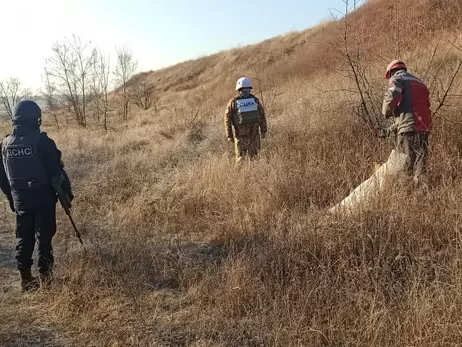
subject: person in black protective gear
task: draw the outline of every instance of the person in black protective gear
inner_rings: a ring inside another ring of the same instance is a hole
[[[39,282],[32,275],[31,268],[33,263],[32,258],[35,243],[37,239],[38,251],[38,270],[42,283],[48,282],[51,276],[54,261],[52,246],[52,239],[56,232],[56,209],[57,197],[52,185],[52,179],[58,179],[62,184],[62,188],[68,195],[71,201],[73,197],[70,182],[61,159],[61,153],[53,140],[48,137],[46,133],[40,132],[41,118],[41,109],[35,102],[28,100],[22,100],[15,106],[13,117],[13,129],[12,134],[6,137],[1,144],[0,179],[0,188],[7,198],[12,211],[16,213],[16,256],[17,266],[21,276],[21,286],[24,291],[39,288]]]

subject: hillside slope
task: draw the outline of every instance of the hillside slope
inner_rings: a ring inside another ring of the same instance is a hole
[[[226,89],[231,89],[236,79],[243,75],[253,76],[269,84],[280,85],[297,77],[305,79],[329,75],[343,65],[338,53],[344,32],[345,20],[327,22],[302,32],[295,32],[271,39],[258,44],[234,49],[199,59],[190,61],[161,70],[143,74],[138,76],[155,82],[165,98],[169,93],[204,89],[213,93],[213,99],[222,102]],[[412,65],[426,49],[431,49],[436,41],[452,38],[460,24],[461,3],[456,0],[439,1],[435,0],[416,0],[411,3],[403,0],[392,1],[368,1],[359,10],[347,16],[349,41],[353,50],[358,47],[369,62],[379,65],[381,76],[384,65],[400,55],[408,59]],[[339,1],[339,9],[332,10],[333,16],[345,11]]]
[[[344,58],[344,20],[325,23],[304,32],[289,34],[251,46],[235,49],[138,76],[132,84],[146,78],[157,83],[160,110],[134,111],[129,122],[117,125],[108,134],[94,130],[45,128],[61,148],[75,191],[74,216],[88,245],[86,255],[80,249],[62,212],[56,241],[57,279],[51,291],[19,295],[10,252],[14,222],[5,205],[1,220],[0,276],[5,284],[0,294],[0,345],[11,346],[285,346],[461,346],[462,268],[461,247],[462,201],[461,75],[456,75],[449,96],[437,117],[436,129],[432,136],[428,195],[411,190],[405,181],[397,180],[372,207],[359,216],[339,219],[324,213],[373,172],[373,162],[385,159],[393,146],[391,141],[379,139],[356,110],[360,101],[350,68]],[[455,46],[460,46],[459,20],[462,16],[462,5],[456,0],[375,1],[370,1],[347,18],[348,48],[354,53],[355,65],[367,78],[371,98],[366,101],[375,114],[384,88],[383,70],[388,61],[400,54],[431,85],[433,105],[438,105],[462,55]],[[268,114],[269,136],[263,143],[261,159],[235,171],[232,150],[224,137],[222,118],[226,103],[234,94],[234,81],[243,74],[254,78]],[[394,21],[394,13],[400,13],[400,21]]]

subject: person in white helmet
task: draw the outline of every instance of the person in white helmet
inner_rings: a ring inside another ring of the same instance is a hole
[[[242,77],[237,81],[236,86],[237,96],[230,100],[227,106],[224,119],[225,123],[225,131],[228,141],[233,142],[235,146],[236,162],[239,165],[247,155],[252,160],[257,156],[260,150],[260,137],[265,139],[267,131],[267,122],[264,109],[258,98],[251,93],[252,88],[252,81],[247,77]]]

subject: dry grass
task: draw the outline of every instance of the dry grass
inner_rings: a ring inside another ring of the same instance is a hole
[[[355,95],[337,90],[349,87],[350,82],[327,70],[312,75],[301,67],[299,57],[291,62],[292,75],[288,76],[275,46],[279,45],[290,51],[283,62],[289,62],[291,54],[307,54],[313,49],[305,45],[309,38],[333,35],[335,23],[328,23],[304,33],[295,33],[257,45],[209,57],[143,76],[163,81],[162,110],[157,114],[142,112],[107,134],[98,130],[48,129],[62,151],[77,194],[74,211],[89,249],[86,256],[80,250],[62,213],[57,238],[57,281],[51,291],[24,297],[5,296],[1,315],[0,344],[8,346],[27,345],[18,326],[31,325],[44,345],[109,346],[457,346],[462,344],[462,275],[460,226],[462,219],[462,144],[459,102],[453,102],[443,110],[431,140],[430,194],[425,197],[407,188],[405,182],[397,182],[367,212],[349,219],[328,217],[324,212],[372,173],[373,161],[386,158],[393,146],[389,141],[379,140],[349,112]],[[263,82],[277,86],[277,96],[271,97],[270,87],[261,86],[267,103],[270,132],[259,161],[234,170],[232,150],[224,139],[221,116],[235,77],[231,72],[220,85],[216,82],[239,63],[243,70],[233,69],[239,75],[251,70],[252,65],[264,72]],[[381,18],[379,11],[385,11],[387,2],[372,1],[359,12],[368,20]],[[424,66],[429,57],[415,54],[412,46],[408,52],[412,63]],[[430,4],[418,0],[411,15],[426,20],[419,8]],[[275,59],[274,65],[263,70],[260,59]],[[374,82],[383,83],[378,70],[373,74]],[[200,122],[190,121],[195,113],[202,115]],[[9,215],[1,220],[13,227]],[[203,90],[190,89],[198,83]],[[315,51],[320,57],[328,53]]]

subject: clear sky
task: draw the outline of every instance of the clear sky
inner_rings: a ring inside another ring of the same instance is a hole
[[[291,31],[309,28],[330,17],[329,8],[343,9],[343,0],[233,0],[39,0],[0,0],[0,80],[10,76],[19,77],[25,86],[35,89],[41,86],[42,77],[45,59],[50,56],[53,42],[74,34],[86,41],[91,41],[110,54],[114,63],[115,45],[126,45],[131,49],[138,60],[140,70],[153,70],[186,60],[245,44],[254,43]]]

